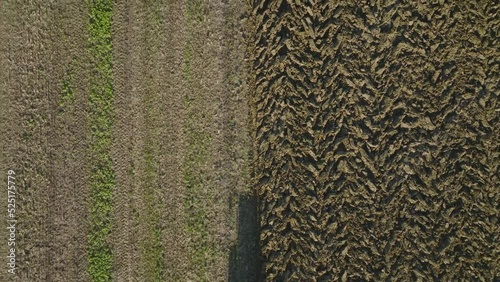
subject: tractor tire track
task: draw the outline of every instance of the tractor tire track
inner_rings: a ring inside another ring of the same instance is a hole
[[[112,149],[117,181],[116,188],[113,198],[114,213],[113,218],[115,231],[112,239],[115,256],[115,264],[114,276],[117,281],[136,281],[142,277],[144,273],[137,273],[141,270],[140,265],[142,258],[138,243],[142,238],[141,227],[138,218],[138,214],[143,205],[136,191],[141,184],[137,175],[138,169],[136,156],[141,145],[139,130],[140,117],[137,108],[140,104],[137,85],[140,80],[137,74],[137,68],[140,61],[138,57],[137,27],[133,24],[137,21],[137,9],[135,1],[121,1],[114,5],[113,31],[116,37],[113,42],[115,62],[113,69],[116,97],[115,102],[116,122],[114,132],[114,139],[122,142],[113,142],[114,145]]]
[[[179,3],[164,3],[148,4],[138,1],[124,4],[118,8],[121,12],[117,15],[116,30],[120,37],[116,40],[118,64],[116,66],[116,81],[119,97],[116,104],[119,116],[115,135],[116,145],[114,152],[117,164],[119,185],[115,198],[115,205],[119,207],[116,214],[117,221],[125,224],[116,225],[117,233],[115,246],[118,259],[116,274],[119,281],[158,281],[166,279],[170,281],[181,281],[185,278],[187,265],[185,251],[186,237],[184,229],[182,174],[179,168],[183,158],[183,122],[182,118],[183,100],[182,65],[185,46],[182,26],[183,6]],[[119,140],[129,140],[127,145]]]
[[[185,138],[184,133],[185,119],[184,96],[187,90],[184,80],[183,66],[187,36],[185,23],[186,7],[185,3],[166,1],[164,5],[164,22],[162,26],[164,30],[162,45],[169,49],[162,48],[160,55],[162,59],[160,64],[161,74],[158,84],[160,94],[159,101],[162,101],[159,105],[160,110],[163,114],[162,126],[159,134],[162,141],[160,151],[163,157],[159,161],[159,181],[162,188],[161,192],[164,200],[163,215],[161,219],[161,224],[165,231],[163,241],[165,250],[164,263],[165,279],[169,281],[182,281],[186,279],[186,274],[188,270],[187,235],[184,228],[186,215],[184,210],[185,192],[183,184],[183,172],[179,166],[185,162]]]

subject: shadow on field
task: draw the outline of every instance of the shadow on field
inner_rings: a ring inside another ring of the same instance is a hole
[[[258,204],[257,197],[253,195],[247,195],[241,194],[239,195],[238,224],[237,245],[232,247],[230,255],[229,268],[229,282],[255,282],[262,281],[261,272],[261,261],[259,245],[259,230],[260,228],[258,212]]]

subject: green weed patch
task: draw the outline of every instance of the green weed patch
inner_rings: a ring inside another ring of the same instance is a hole
[[[112,196],[115,185],[115,174],[110,154],[111,136],[111,129],[113,122],[113,113],[114,97],[112,79],[112,53],[111,34],[112,8],[113,4],[111,0],[96,0],[88,2],[89,10],[88,30],[89,34],[89,51],[93,62],[93,71],[91,75],[91,83],[89,96],[90,110],[91,159],[90,164],[91,170],[90,177],[91,195],[90,214],[89,218],[90,230],[88,237],[88,271],[92,281],[111,281],[112,277],[111,271],[113,262],[113,255],[108,240],[112,227],[111,219],[112,203]]]

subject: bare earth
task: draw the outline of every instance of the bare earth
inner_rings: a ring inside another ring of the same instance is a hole
[[[247,8],[238,1],[219,2],[183,1],[117,1],[113,6],[113,21],[112,25],[114,112],[111,153],[116,177],[112,207],[112,231],[108,239],[113,255],[112,278],[117,281],[227,281],[229,276],[230,252],[235,248],[238,195],[247,189],[247,106],[245,78],[243,24],[241,15]],[[92,231],[87,220],[90,208],[88,179],[90,158],[88,100],[91,59],[88,53],[88,6],[82,1],[63,2],[31,1],[2,1],[1,8],[1,123],[1,164],[2,174],[15,169],[17,181],[17,273],[14,279],[2,270],[0,281],[90,281],[87,266],[87,235]],[[2,254],[7,254],[7,245],[1,243]],[[6,193],[1,192],[0,201],[7,202]],[[7,238],[7,232],[2,228],[2,238]]]

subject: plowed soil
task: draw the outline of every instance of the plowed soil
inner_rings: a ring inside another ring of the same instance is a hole
[[[498,211],[500,181],[498,175],[499,154],[498,57],[498,2],[486,1],[273,1],[253,1],[250,47],[253,66],[252,85],[254,180],[260,198],[261,240],[266,281],[494,281],[499,280]]]

